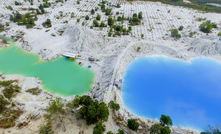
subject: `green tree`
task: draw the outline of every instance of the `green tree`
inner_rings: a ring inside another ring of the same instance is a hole
[[[95,27],[99,26],[99,24],[97,20],[93,20],[93,24]]]
[[[85,18],[87,20],[89,20],[89,16],[87,14]]]
[[[171,119],[170,116],[162,115],[161,116],[160,121],[163,126],[166,125],[172,126],[173,124]]]
[[[21,19],[22,15],[17,11],[16,10],[15,18],[16,20]]]
[[[80,97],[80,101],[79,104],[82,105],[89,106],[93,101],[91,97],[87,95],[84,95]]]
[[[178,30],[176,29],[172,29],[171,32],[171,36],[174,37],[177,33],[178,35]]]
[[[221,32],[220,33],[219,31],[218,36],[221,36]]]
[[[159,124],[155,124],[151,126],[150,133],[153,134],[160,134],[161,132],[161,127],[163,127]]]
[[[181,35],[180,34],[176,34],[175,37],[176,39],[180,39],[181,37]]]
[[[169,126],[165,126],[161,128],[161,134],[170,134],[171,132],[170,127]]]
[[[107,106],[116,111],[118,111],[120,109],[120,105],[116,103],[113,102],[115,101],[111,101],[107,104],[109,105]]]
[[[96,123],[94,128],[93,129],[93,134],[103,134],[105,132],[106,126],[104,124],[103,125],[101,121],[100,121]]]
[[[15,19],[13,15],[10,15],[10,21],[15,21]]]
[[[128,125],[127,126],[131,129],[135,131],[137,131],[137,130],[139,126],[139,125],[135,119],[128,119]]]
[[[108,25],[111,25],[109,26],[113,25],[113,20],[110,16],[108,19]]]
[[[138,14],[138,18],[141,19],[142,19],[142,12],[139,12]]]
[[[21,20],[24,25],[27,24],[27,20],[24,16]]]
[[[29,18],[28,21],[28,22],[30,25],[34,25],[35,24],[33,18]]]
[[[98,14],[97,13],[96,20],[100,20],[101,16]]]
[[[108,131],[107,134],[115,134],[111,131]]]
[[[25,16],[27,18],[31,17],[31,14],[30,13],[26,13]]]
[[[42,13],[38,10],[40,9],[36,9],[36,13],[39,14],[40,14]]]
[[[133,18],[137,18],[137,13],[134,13],[133,16]]]
[[[91,9],[91,14],[94,14],[95,13],[94,9]]]
[[[118,16],[117,21],[121,21],[122,19],[122,17],[120,16]]]
[[[178,30],[181,31],[182,31],[184,27],[182,26],[180,26]]]
[[[80,22],[80,18],[79,19],[78,17],[77,22]]]
[[[123,130],[122,129],[118,129],[118,133],[116,134],[125,134]]]

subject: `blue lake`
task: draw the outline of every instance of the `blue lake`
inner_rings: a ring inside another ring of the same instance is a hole
[[[221,124],[221,62],[208,58],[203,57],[192,59],[189,61],[183,61],[162,56],[151,56],[137,59],[130,63],[124,75],[122,91],[122,96],[126,107],[133,113],[140,116],[153,119],[155,118],[159,119],[162,114],[169,115],[172,119],[174,125],[177,126],[186,127],[202,131],[206,127],[209,125]]]

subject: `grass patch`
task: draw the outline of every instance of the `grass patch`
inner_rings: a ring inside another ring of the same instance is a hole
[[[33,95],[38,95],[43,91],[41,89],[37,88],[31,88],[33,89],[29,89],[25,92],[28,92],[32,94]]]
[[[0,32],[4,31],[4,25],[0,24]]]
[[[18,119],[23,112],[22,110],[12,110],[8,111],[5,115],[5,116],[0,119],[0,128],[8,128],[16,126],[15,125],[15,120]]]

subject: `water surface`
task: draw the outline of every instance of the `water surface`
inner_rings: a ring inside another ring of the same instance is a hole
[[[5,48],[0,48],[0,72],[6,75],[9,74],[18,74],[22,75],[26,77],[39,77],[43,81],[42,85],[43,89],[53,94],[58,94],[64,96],[81,95],[87,93],[91,91],[94,80],[95,73],[86,67],[82,67],[78,65],[77,61],[70,60],[63,57],[59,57],[58,59],[51,61],[41,61],[38,54],[31,54],[23,51],[20,47],[12,46]],[[12,44],[14,44],[12,40],[6,39]]]
[[[126,107],[134,113],[140,116],[154,119],[155,118],[160,118],[161,114],[169,115],[172,118],[174,125],[178,126],[187,127],[195,129],[202,130],[208,125],[221,124],[221,63],[215,60],[208,58],[198,58],[192,59],[188,62],[161,56],[153,56],[151,57],[146,57],[137,59],[132,62],[128,67],[126,71],[123,79],[122,96]]]

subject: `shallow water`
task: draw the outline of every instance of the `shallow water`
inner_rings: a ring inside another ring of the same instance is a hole
[[[39,55],[35,54],[31,54],[27,53],[24,51],[19,47],[13,46],[9,46],[11,47],[4,48],[0,48],[0,72],[4,74],[18,74],[22,75],[26,77],[38,77],[43,81],[42,85],[43,89],[53,94],[57,94],[61,95],[65,97],[75,95],[81,95],[90,92],[92,88],[92,85],[94,81],[95,73],[89,69],[78,65],[77,61],[70,60],[63,57],[61,57],[55,60],[51,61],[40,61],[40,59]]]
[[[198,58],[192,59],[188,62],[161,56],[154,56],[152,57],[146,57],[137,59],[132,62],[128,67],[126,71],[123,79],[122,96],[126,107],[133,113],[140,116],[154,119],[155,118],[160,118],[161,114],[169,115],[172,119],[175,126],[187,127],[199,130],[203,130],[208,124],[212,125],[217,124],[221,124],[221,106],[221,62],[219,62],[209,58]]]

